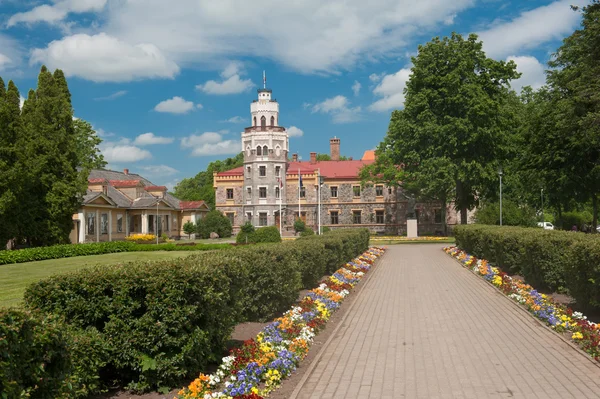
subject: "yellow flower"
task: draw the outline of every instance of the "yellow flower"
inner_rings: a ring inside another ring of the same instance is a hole
[[[576,340],[581,339],[583,339],[583,336],[581,332],[576,332],[572,334],[572,339]]]

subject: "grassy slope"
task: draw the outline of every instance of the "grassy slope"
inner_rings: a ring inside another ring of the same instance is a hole
[[[111,264],[132,261],[140,261],[170,259],[183,256],[187,256],[196,253],[195,251],[158,251],[154,252],[133,252],[109,254],[46,260],[16,264],[0,265],[0,306],[9,306],[18,304],[21,300],[26,287],[30,284],[52,275],[74,271],[94,265],[103,264]]]

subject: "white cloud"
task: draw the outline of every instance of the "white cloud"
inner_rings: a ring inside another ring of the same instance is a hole
[[[168,144],[173,142],[175,138],[157,136],[150,132],[141,134],[136,137],[133,143],[135,145],[143,146],[147,145]]]
[[[509,56],[506,61],[514,61],[517,65],[517,71],[523,74],[520,78],[511,82],[511,87],[519,93],[524,86],[530,86],[534,89],[538,89],[545,84],[545,67],[534,56]]]
[[[361,106],[350,108],[348,99],[344,96],[339,95],[334,97],[327,99],[320,103],[315,104],[312,108],[312,112],[314,113],[318,112],[332,115],[332,121],[335,123],[347,123],[356,121],[360,119]]]
[[[381,112],[390,110],[391,109],[399,109],[404,107],[405,96],[403,91],[409,79],[411,73],[410,68],[404,68],[393,74],[383,76],[379,84],[374,88],[373,92],[375,95],[383,97],[369,106],[370,111],[377,111]]]
[[[503,58],[523,49],[534,48],[543,43],[553,40],[561,39],[567,35],[571,34],[578,25],[581,17],[579,13],[570,10],[570,5],[584,5],[589,2],[585,0],[559,0],[548,5],[539,7],[522,13],[512,21],[507,22],[501,21],[489,29],[478,33],[479,39],[483,41],[485,53],[492,58]]]
[[[139,168],[153,176],[163,177],[175,175],[180,172],[176,169],[166,165],[148,165],[146,166],[142,166]]]
[[[86,34],[77,34],[53,41],[44,49],[34,49],[29,63],[44,63],[51,69],[61,68],[68,77],[76,76],[96,82],[120,82],[148,78],[172,78],[179,73],[179,67],[172,61],[166,58],[156,45],[145,43],[133,45],[103,33],[91,36]]]
[[[299,137],[303,136],[303,131],[295,126],[291,126],[287,129],[286,129],[289,136],[290,137]]]
[[[129,163],[152,158],[151,152],[132,145],[128,144],[128,140],[122,140],[119,142],[102,142],[99,146],[105,160],[109,163]]]
[[[359,96],[358,95],[362,86],[361,83],[355,80],[353,86],[352,84],[352,89],[355,96]]]
[[[195,108],[201,109],[202,105],[195,106],[193,102],[187,101],[181,97],[176,96],[171,99],[165,100],[161,102],[154,107],[154,110],[158,112],[178,114],[184,114],[189,112]]]
[[[237,123],[235,124],[241,123],[245,123],[246,121],[246,119],[240,116],[235,116],[230,118],[223,122],[233,123]]]
[[[247,57],[269,59],[301,72],[339,72],[365,60],[402,54],[416,36],[432,32],[451,17],[475,4],[475,0],[419,0],[384,0],[369,2],[361,0],[309,0],[293,2],[258,0],[248,2],[236,1],[178,0],[177,7],[163,0],[115,1],[107,9],[106,22],[101,29],[129,43],[151,42],[180,64],[199,63],[209,65]]]
[[[81,13],[102,11],[108,0],[54,0],[54,4],[50,5],[46,4],[38,6],[28,11],[15,14],[8,20],[7,24],[8,28],[19,23],[33,23],[38,22],[57,23],[63,20],[70,13]]]
[[[16,66],[20,63],[22,55],[19,43],[14,39],[6,35],[0,34],[0,72]]]
[[[181,139],[181,147],[192,149],[192,156],[224,155],[229,154],[235,154],[240,153],[241,149],[239,140],[223,140],[222,134],[214,132],[206,132],[198,135],[194,134]]]
[[[226,68],[220,73],[223,80],[219,82],[212,80],[207,81],[206,83],[197,85],[196,89],[200,90],[208,94],[224,95],[241,93],[247,91],[253,87],[254,85],[250,79],[243,79],[239,76],[242,74],[241,64],[237,62],[232,62],[226,66]]]
[[[21,95],[20,98],[20,103],[19,105],[22,110],[24,103],[26,99]]]
[[[118,91],[107,96],[102,97],[98,97],[93,100],[99,101],[108,100],[112,100],[123,96],[128,93],[127,92],[126,90],[120,90],[122,91]]]
[[[383,76],[385,76],[385,73],[378,74],[374,73],[370,75],[369,78],[371,82],[376,83],[380,81]]]

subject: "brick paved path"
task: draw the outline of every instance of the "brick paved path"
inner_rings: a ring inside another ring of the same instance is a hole
[[[600,368],[559,338],[557,334],[541,326],[528,314],[520,310],[508,299],[460,265],[441,250],[441,245],[392,245],[372,273],[338,330],[331,337],[294,391],[292,398],[486,398],[600,398]]]

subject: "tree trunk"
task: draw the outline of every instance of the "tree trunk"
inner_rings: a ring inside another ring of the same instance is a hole
[[[441,200],[442,205],[441,210],[441,215],[443,227],[443,234],[444,236],[448,236],[448,232],[447,225],[446,216],[447,198],[444,196]]]
[[[466,224],[468,223],[468,219],[466,202],[464,192],[464,187],[461,181],[457,181],[456,188],[456,195],[458,202],[458,208],[460,211],[461,220],[461,224]]]
[[[595,193],[592,195],[593,209],[593,218],[592,233],[597,233],[596,227],[597,229],[598,215],[598,199],[596,194]]]

